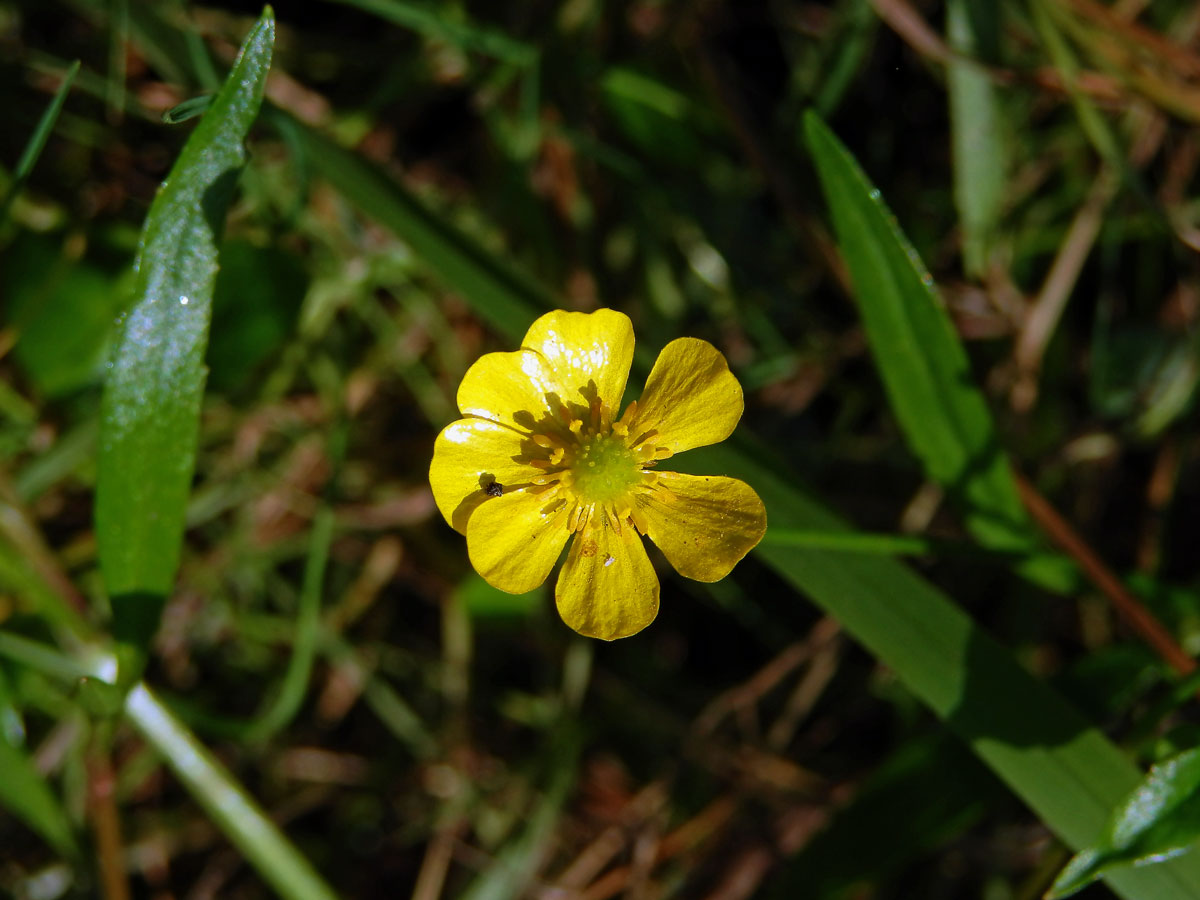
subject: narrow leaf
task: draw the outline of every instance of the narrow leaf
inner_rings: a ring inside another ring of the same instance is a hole
[[[971,533],[988,546],[1009,549],[1029,544],[1027,520],[984,398],[974,383],[966,354],[933,288],[932,279],[879,194],[844,147],[815,113],[809,112],[805,119],[806,137],[832,214],[838,242],[851,274],[863,321],[889,400],[910,447],[923,464],[928,477],[945,487],[962,505]]]
[[[1192,749],[1152,767],[1143,781],[1114,811],[1108,827],[1098,843],[1079,852],[1061,872],[1047,896],[1051,900],[1071,895],[1115,867],[1158,862],[1171,858],[1192,849],[1200,838],[1200,749]]]
[[[136,264],[135,298],[114,353],[103,395],[95,514],[99,558],[105,586],[112,601],[118,637],[138,645],[147,640],[157,622],[157,606],[172,586],[179,559],[185,511],[193,471],[205,374],[203,362],[210,320],[210,304],[217,267],[217,244],[236,177],[245,160],[243,141],[258,113],[272,53],[275,20],[269,6],[248,36],[230,76],[186,144],[151,207],[145,223]]]
[[[13,173],[13,180],[0,205],[0,224],[4,223],[11,205],[23,186],[47,142],[80,67],[80,63],[77,59],[68,68],[58,89],[41,117],[24,150]]]

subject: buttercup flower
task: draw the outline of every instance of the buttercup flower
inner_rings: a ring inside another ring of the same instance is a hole
[[[492,585],[511,594],[527,592],[545,581],[569,537],[575,536],[556,584],[556,606],[567,625],[582,634],[608,640],[633,635],[654,621],[659,605],[659,583],[639,535],[648,535],[680,574],[705,583],[722,579],[761,538],[767,525],[764,505],[750,486],[733,478],[660,472],[654,467],[677,452],[725,440],[743,414],[742,390],[720,351],[701,339],[683,338],[670,342],[657,358],[642,396],[617,417],[633,355],[634,339],[631,321],[621,312],[603,309],[590,313],[554,311],[534,321],[518,351],[485,354],[468,369],[457,394],[461,419],[447,426],[437,437],[429,476],[436,503],[449,524],[465,536],[472,566]]]

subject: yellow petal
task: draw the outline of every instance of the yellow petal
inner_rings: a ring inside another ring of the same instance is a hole
[[[561,616],[567,625],[581,634],[606,640],[613,640],[635,634],[651,623],[657,615],[659,604],[659,583],[637,530],[625,524],[619,536],[614,529],[598,523],[598,527],[588,526],[574,540],[556,585],[556,603]]]
[[[488,498],[488,485],[499,484],[502,489],[525,486],[537,472],[528,464],[527,452],[532,449],[529,437],[509,427],[486,419],[461,419],[446,427],[436,438],[429,476],[435,502],[448,523],[458,531],[465,534],[468,519],[477,507]]]
[[[675,452],[722,441],[732,433],[743,412],[743,398],[741,386],[730,371],[723,355],[708,342],[693,338],[679,338],[666,345],[656,361],[638,405],[636,418],[630,428],[631,433],[658,430],[658,435],[651,440],[654,445],[666,447]]]
[[[457,401],[460,412],[465,416],[476,416],[529,431],[533,430],[537,422],[542,421],[558,409],[553,400],[564,392],[550,364],[536,352],[524,349],[519,351],[490,353],[481,357],[468,369],[458,390]]]
[[[659,472],[657,483],[671,492],[648,491],[637,496],[639,510],[648,527],[647,533],[679,573],[694,580],[709,582],[720,580],[761,540],[766,528],[766,513],[763,503],[754,490],[742,481],[722,476],[696,476],[671,472]]]
[[[587,406],[598,396],[614,413],[620,405],[633,355],[634,337],[631,321],[622,313],[606,308],[590,313],[555,311],[542,316],[532,324],[521,346],[536,351],[549,362],[559,382],[566,392],[562,400]]]
[[[480,505],[469,518],[466,532],[469,556],[473,566],[490,585],[508,593],[524,593],[540,585],[546,578],[557,560],[569,534],[565,526],[565,515],[551,513],[558,491],[525,489],[488,499]]]

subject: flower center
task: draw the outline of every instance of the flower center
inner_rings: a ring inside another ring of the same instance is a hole
[[[531,489],[545,494],[548,502],[544,514],[562,518],[569,531],[580,531],[591,525],[612,527],[620,534],[623,523],[630,522],[644,534],[646,529],[635,498],[639,492],[656,491],[669,495],[651,468],[672,454],[671,449],[656,445],[657,431],[636,429],[636,401],[631,403],[619,421],[614,421],[606,404],[595,400],[589,409],[571,410],[564,407],[559,410],[560,422],[552,420],[530,438],[538,449],[529,463],[537,472],[530,480]]]
[[[642,480],[643,472],[641,464],[633,452],[620,437],[612,434],[594,434],[582,438],[564,462],[573,476],[572,489],[583,503],[610,503],[620,498]]]

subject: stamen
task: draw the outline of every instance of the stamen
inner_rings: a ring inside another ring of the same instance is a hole
[[[539,446],[546,449],[556,448],[557,447],[561,448],[565,445],[560,438],[549,434],[541,433],[533,435],[532,440]]]
[[[553,465],[560,465],[565,455],[565,447],[559,447],[553,451],[550,457],[550,463]]]
[[[610,505],[606,510],[608,517],[608,522],[619,537],[622,533],[620,517],[616,515],[614,507]]]
[[[569,424],[569,429],[577,438],[581,433],[583,422],[578,419],[572,419]]]
[[[656,494],[661,495],[660,499],[666,502],[676,502],[677,496],[660,482],[655,484],[653,489]]]
[[[656,447],[654,453],[655,460],[664,460],[670,458],[674,455],[674,451],[667,447]]]
[[[619,424],[627,431],[636,416],[638,405],[638,401],[634,400],[629,404],[621,418]]]

